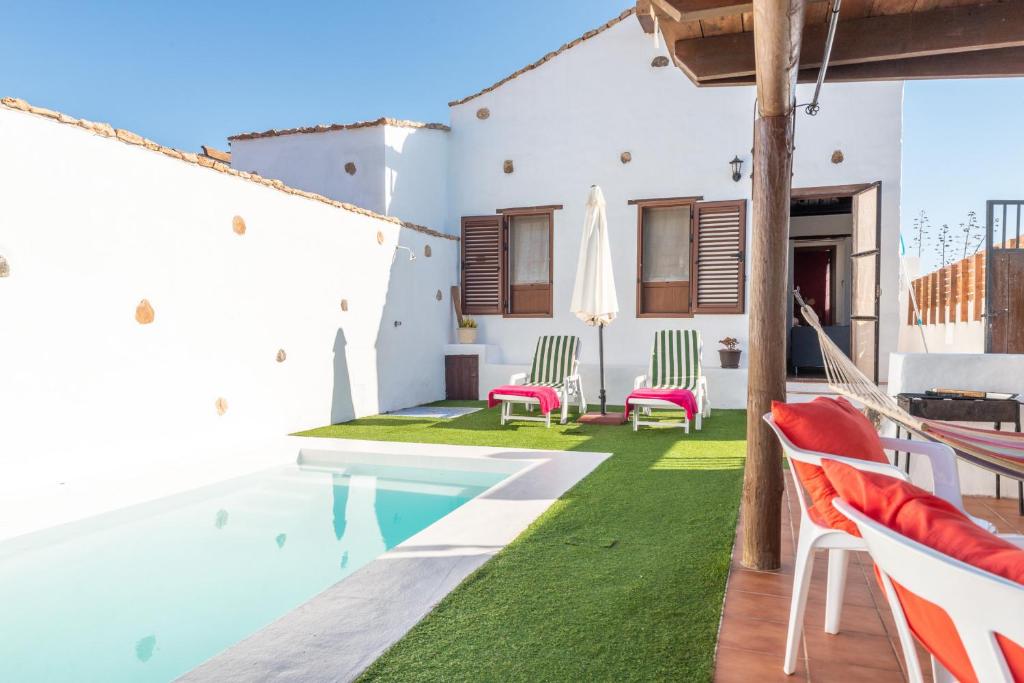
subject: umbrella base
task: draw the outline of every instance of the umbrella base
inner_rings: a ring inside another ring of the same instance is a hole
[[[586,424],[619,425],[626,422],[624,413],[618,412],[610,412],[603,415],[599,412],[589,412],[576,418],[578,423]]]

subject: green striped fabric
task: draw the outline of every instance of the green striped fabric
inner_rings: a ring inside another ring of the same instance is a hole
[[[663,330],[656,333],[649,371],[649,379],[651,388],[670,388],[695,389],[702,372],[701,360],[702,342],[699,330]]]
[[[566,376],[573,372],[579,346],[579,338],[575,336],[542,336],[538,340],[527,385],[561,387],[565,380]]]

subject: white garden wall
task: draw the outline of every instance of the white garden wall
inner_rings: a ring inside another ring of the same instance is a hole
[[[573,333],[583,337],[583,364],[597,365],[597,333],[576,320],[568,311],[588,187],[599,183],[607,200],[614,266],[621,313],[605,334],[607,362],[624,368],[615,376],[626,378],[644,371],[654,331],[669,327],[696,327],[704,333],[704,365],[718,367],[717,339],[735,336],[748,348],[746,315],[699,315],[692,319],[637,319],[635,308],[637,207],[626,205],[629,199],[702,195],[708,201],[746,198],[749,206],[754,89],[750,88],[696,88],[675,67],[653,68],[650,60],[660,53],[632,16],[493,90],[451,108],[450,159],[451,203],[448,222],[455,227],[461,216],[491,214],[498,208],[558,204],[565,206],[554,214],[554,318],[505,319],[500,316],[479,316],[481,343],[498,346],[503,364],[526,364],[538,335]],[[819,116],[797,115],[794,187],[805,187],[882,181],[882,281],[881,376],[885,377],[888,353],[896,348],[898,326],[896,260],[899,218],[902,83],[825,85]],[[711,388],[714,406],[744,407],[745,373],[732,373],[718,380],[736,387]],[[620,403],[632,383],[621,379],[608,385],[610,398]],[[736,154],[744,161],[744,178],[738,183],[731,180],[729,162]],[[797,101],[809,101],[811,89],[801,86]],[[834,150],[842,150],[845,160],[839,165],[831,161]],[[513,160],[514,174],[503,173],[503,160]],[[632,163],[622,164],[619,155],[628,150]],[[490,117],[478,119],[477,110],[487,107]],[[595,399],[597,387],[591,383],[586,392]]]
[[[74,443],[74,456],[97,467],[116,453],[136,452],[142,460],[152,449],[178,447],[183,454],[213,444],[255,442],[294,431],[443,398],[443,345],[450,341],[452,321],[449,287],[456,282],[457,242],[286,192],[33,114],[0,107],[2,213],[0,252],[10,263],[10,277],[0,279],[0,466],[54,457],[39,445],[57,436]],[[145,297],[153,306],[156,320],[144,326],[135,321],[136,305]],[[418,254],[413,263],[403,251],[392,261],[397,242]],[[233,232],[233,216],[245,219],[245,234]],[[219,397],[227,403],[223,416],[215,408]]]

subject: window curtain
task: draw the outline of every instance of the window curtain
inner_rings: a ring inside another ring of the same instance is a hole
[[[549,268],[550,256],[549,218],[545,215],[534,215],[530,216],[512,216],[510,227],[510,284],[545,284],[549,282],[550,266]]]
[[[677,206],[675,207],[647,207],[643,211],[642,263],[643,267],[642,278],[644,282],[688,281],[690,261],[690,206]]]

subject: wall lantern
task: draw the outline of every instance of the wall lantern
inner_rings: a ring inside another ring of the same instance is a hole
[[[739,182],[742,177],[741,169],[742,171],[742,160],[738,156],[734,156],[734,159],[729,162],[732,169],[732,178],[735,182]]]

